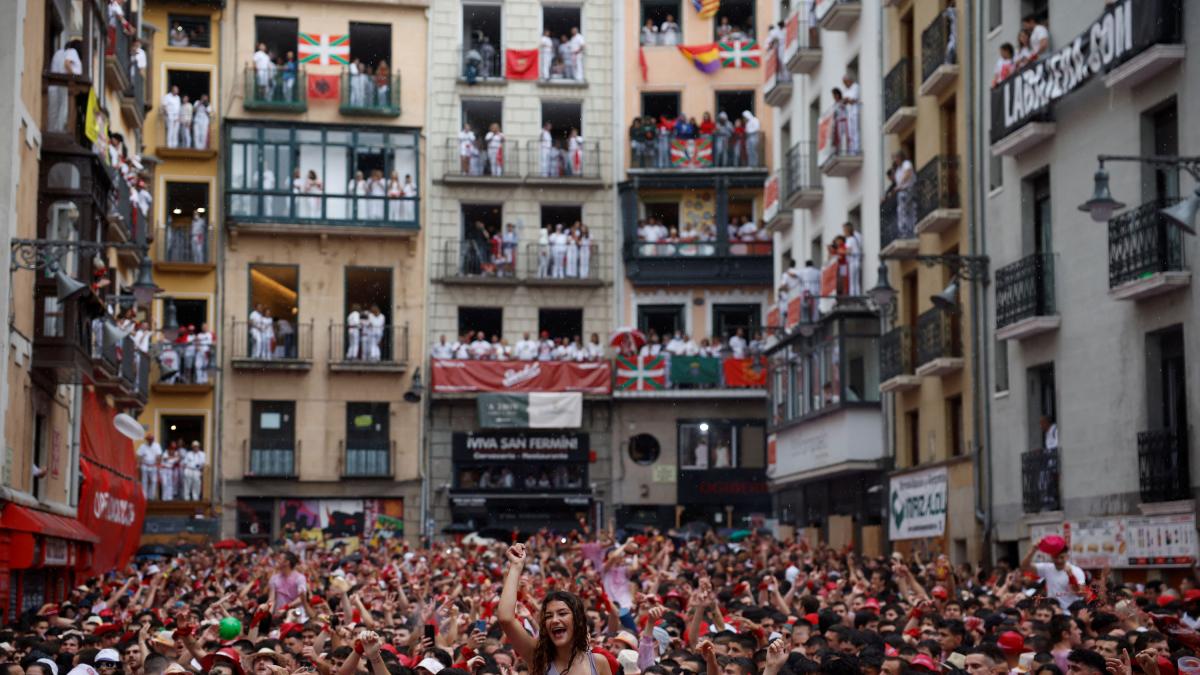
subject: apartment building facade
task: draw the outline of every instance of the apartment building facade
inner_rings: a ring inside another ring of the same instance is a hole
[[[375,2],[245,2],[221,16],[221,202],[219,276],[221,396],[218,435],[222,533],[254,541],[294,531],[303,537],[331,539],[400,535],[416,530],[420,496],[419,444],[422,432],[421,406],[402,400],[412,385],[423,348],[426,288],[424,264],[424,148],[427,2],[393,2],[383,15]]]
[[[606,341],[612,329],[612,264],[616,240],[611,195],[613,156],[609,140],[613,123],[612,14],[610,3],[541,3],[527,1],[503,3],[474,2],[434,4],[431,10],[429,165],[429,344],[502,339],[510,350],[524,339]],[[436,535],[449,527],[501,532],[575,526],[580,518],[595,519],[609,506],[608,464],[611,415],[608,363],[486,362],[453,358],[464,354],[430,353],[427,450],[427,533]],[[581,393],[580,425],[569,428],[485,427],[477,408],[481,397],[522,388],[513,384],[537,373],[553,374],[552,381],[529,386],[544,393]],[[541,453],[519,453],[515,462],[494,461],[465,449],[475,443],[503,442],[510,447],[557,447],[554,460],[525,460]],[[498,475],[507,463],[516,480],[489,481],[483,476]],[[460,387],[455,374],[471,378],[476,385]],[[581,384],[591,377],[597,386]]]
[[[772,17],[759,2],[726,1],[712,16],[703,16],[689,2],[626,0],[619,4],[617,71],[621,79],[618,129],[629,130],[620,136],[618,199],[617,323],[641,331],[650,344],[644,352],[619,354],[614,366],[614,419],[612,475],[617,525],[740,527],[761,522],[771,512],[766,480],[765,366],[748,346],[764,332],[771,282],[771,240],[763,225],[762,185],[771,168],[772,111],[763,98],[764,51]]]
[[[1198,415],[1194,381],[1196,302],[1190,266],[1197,252],[1196,239],[1160,213],[1189,197],[1196,186],[1177,165],[1114,161],[1103,163],[1112,196],[1123,203],[1097,221],[1079,208],[1093,196],[1098,154],[1172,157],[1198,154],[1200,135],[1184,114],[1200,102],[1187,83],[1195,80],[1200,62],[1187,46],[1200,36],[1200,14],[1185,2],[1118,2],[1084,11],[1055,3],[993,2],[978,82],[992,81],[991,59],[1003,42],[1013,42],[1025,16],[1049,29],[1049,52],[978,94],[988,153],[984,205],[985,243],[995,268],[987,313],[995,339],[987,365],[991,375],[991,482],[995,496],[995,537],[999,554],[1014,557],[1047,533],[1071,531],[1073,561],[1085,567],[1109,567],[1129,580],[1177,573],[1170,568],[1193,566],[1196,554],[1195,457],[1189,428]],[[1046,99],[1024,102],[1020,95],[1066,53],[1077,53],[1088,65]]]
[[[775,236],[774,332],[769,353],[772,464],[768,468],[776,514],[784,526],[795,529],[808,540],[840,547],[851,544],[864,553],[881,551],[886,540],[881,497],[889,465],[879,387],[879,319],[864,290],[874,285],[879,249],[881,177],[885,166],[879,90],[883,10],[854,3],[800,3],[778,6],[783,38],[769,53],[764,91],[767,102],[777,107],[772,154],[776,168],[764,188],[767,224]],[[854,238],[839,255],[840,240]]]

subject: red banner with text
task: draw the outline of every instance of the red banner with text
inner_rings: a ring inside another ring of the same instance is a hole
[[[585,362],[525,361],[481,361],[433,359],[432,364],[432,392],[439,393],[513,392],[576,392],[606,394],[611,392],[611,366],[607,361]]]
[[[117,412],[105,404],[98,394],[90,390],[84,394],[81,442],[81,461],[82,483],[79,496],[78,521],[101,538],[94,547],[90,567],[85,572],[87,576],[96,576],[124,566],[134,554],[139,544],[146,507],[146,500],[137,477],[138,468],[131,441],[116,430],[112,421]]]

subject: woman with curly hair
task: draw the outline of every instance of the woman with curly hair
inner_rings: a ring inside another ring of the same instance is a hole
[[[585,608],[579,597],[569,592],[556,590],[546,594],[541,605],[536,637],[532,636],[516,616],[517,594],[528,553],[524,544],[515,544],[506,551],[509,563],[496,613],[504,633],[522,659],[530,665],[531,675],[613,675],[605,658],[590,651]]]

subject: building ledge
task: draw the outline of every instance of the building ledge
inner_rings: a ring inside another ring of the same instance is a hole
[[[1196,501],[1192,499],[1180,500],[1173,501],[1148,503],[1144,502],[1138,504],[1139,511],[1144,515],[1148,516],[1186,514],[1190,515],[1195,513],[1196,507]]]
[[[959,76],[959,66],[955,64],[941,64],[922,83],[919,90],[920,96],[940,96],[953,87]]]
[[[915,106],[900,106],[885,122],[882,129],[885,134],[894,134],[899,135],[905,133],[915,125],[917,114],[917,110]]]
[[[284,372],[307,372],[312,368],[312,359],[262,359],[240,358],[235,357],[231,361],[232,367],[237,370],[265,371],[270,370]]]
[[[724,389],[675,389],[640,391],[614,391],[612,395],[613,400],[630,399],[647,399],[668,400],[691,399],[766,399],[766,390],[753,388],[737,389],[722,388]]]
[[[776,214],[768,221],[766,225],[768,232],[775,233],[780,233],[793,226],[793,216],[791,208],[780,208]]]
[[[939,208],[933,210],[919,221],[915,226],[915,230],[918,235],[922,234],[939,233],[947,230],[961,221],[962,217],[962,210],[958,208]]]
[[[851,460],[807,471],[789,474],[779,477],[768,474],[768,479],[772,491],[776,491],[819,478],[830,478],[853,473],[882,471],[886,469],[886,460]]]
[[[156,148],[156,155],[161,159],[197,159],[202,160],[215,158],[218,154],[216,149],[169,148],[164,146],[160,146]]]
[[[992,144],[991,151],[993,155],[1002,156],[1016,157],[1033,147],[1049,139],[1053,138],[1056,133],[1056,122],[1028,122],[1020,128]]]
[[[581,89],[587,88],[588,84],[587,80],[578,80],[565,78],[547,79],[538,78],[537,82],[539,86],[544,86],[550,88]]]
[[[379,361],[375,362],[357,361],[340,361],[328,363],[330,372],[347,373],[374,373],[401,374],[407,371],[407,363],[392,361]]]
[[[1191,275],[1190,271],[1171,271],[1169,272],[1158,272],[1120,285],[1109,290],[1109,295],[1115,300],[1140,300],[1186,288],[1190,285]]]
[[[205,274],[214,271],[216,267],[214,263],[199,263],[181,262],[161,261],[155,260],[154,266],[155,271],[175,273]]]
[[[939,357],[919,366],[915,371],[917,376],[922,377],[939,377],[954,373],[962,370],[965,360],[961,357]]]
[[[776,107],[783,107],[791,100],[793,87],[791,80],[781,81],[776,79],[769,88],[764,91],[764,98],[768,105]]]
[[[902,257],[916,255],[919,251],[920,243],[918,237],[911,237],[909,238],[900,238],[894,239],[880,251],[880,256],[897,257]]]
[[[1049,524],[1061,524],[1065,519],[1065,513],[1060,509],[1055,511],[1043,511],[1035,513],[1024,513],[1021,519],[1021,523],[1028,527],[1029,526]]]
[[[819,27],[824,30],[835,31],[849,31],[858,20],[862,9],[860,2],[853,0],[838,0],[820,20]]]
[[[863,159],[862,155],[841,154],[835,154],[828,159],[821,165],[820,170],[824,175],[838,177],[847,177],[857,172],[861,169],[863,163]]]
[[[478,175],[450,174],[444,174],[440,180],[441,184],[452,185],[475,185],[516,186],[521,184],[525,181],[519,174],[499,176],[493,176],[484,174]]]
[[[229,226],[230,232],[236,236],[239,233],[278,235],[296,235],[379,238],[415,238],[420,232],[420,227],[370,226],[315,224],[270,223],[236,221]]]
[[[152,392],[156,394],[166,394],[183,395],[206,394],[214,390],[214,383],[210,382],[205,384],[178,384],[156,383],[151,385]]]
[[[602,287],[606,283],[600,279],[563,278],[559,279],[553,278],[542,278],[535,277],[523,279],[523,283],[527,286],[549,288],[559,287],[590,288]]]
[[[516,286],[520,284],[521,280],[514,276],[460,275],[462,276],[445,276],[434,278],[435,281],[444,285],[475,286]]]
[[[794,74],[809,74],[818,68],[822,59],[822,52],[820,49],[808,48],[798,48],[794,54],[788,59],[787,66],[788,71]]]
[[[785,207],[790,208],[810,209],[820,205],[823,200],[823,187],[817,186],[813,187],[802,187],[788,194],[784,202]]]
[[[594,177],[556,177],[528,176],[523,180],[526,185],[541,187],[568,188],[583,188],[594,189],[604,187],[604,180]]]
[[[916,375],[897,375],[879,384],[880,391],[887,393],[908,391],[919,387],[923,377]]]
[[[1183,61],[1186,53],[1186,48],[1184,44],[1159,44],[1151,47],[1105,75],[1104,82],[1107,88],[1132,88],[1153,77],[1163,70]]]
[[[1057,315],[1034,316],[1026,318],[997,329],[995,335],[998,340],[1021,340],[1045,333],[1058,330],[1061,324],[1061,316]]]

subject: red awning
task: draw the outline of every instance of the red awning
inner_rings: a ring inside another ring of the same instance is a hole
[[[24,507],[10,503],[4,507],[0,519],[0,527],[13,530],[95,544],[100,541],[99,537],[75,519],[65,517]]]

